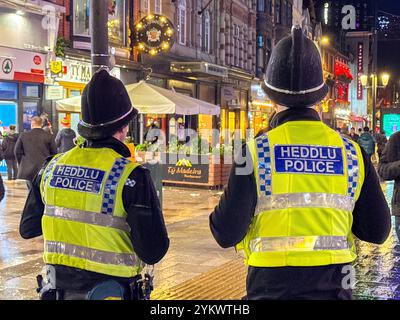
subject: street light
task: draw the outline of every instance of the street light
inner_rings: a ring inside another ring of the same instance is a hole
[[[324,45],[329,45],[330,42],[329,37],[325,36],[324,35],[321,39],[321,43]]]
[[[385,88],[388,84],[390,79],[390,75],[387,73],[383,73],[381,76],[382,83]]]
[[[378,78],[376,74],[372,74],[371,76],[372,82],[372,86],[368,86],[368,76],[364,74],[360,75],[360,81],[363,87],[367,89],[372,88],[372,103],[372,129],[375,130],[376,124],[376,115],[377,93],[377,89],[380,88],[385,88],[388,84],[390,79],[390,75],[387,73],[383,73],[382,75],[381,73],[381,78],[382,86],[378,86]]]

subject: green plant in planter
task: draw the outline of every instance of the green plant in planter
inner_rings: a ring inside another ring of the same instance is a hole
[[[69,41],[62,37],[58,37],[55,49],[55,53],[57,57],[65,57],[65,50],[66,48],[70,48],[71,46]]]

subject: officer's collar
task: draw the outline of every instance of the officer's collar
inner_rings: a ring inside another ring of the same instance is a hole
[[[318,112],[311,108],[292,108],[278,113],[271,119],[270,123],[271,129],[275,128],[287,122],[294,121],[321,121],[320,117],[318,113]]]
[[[131,154],[129,148],[123,143],[116,139],[112,137],[110,137],[105,139],[99,140],[88,140],[86,144],[85,143],[85,147],[90,148],[110,148],[124,157],[127,158],[131,157]]]

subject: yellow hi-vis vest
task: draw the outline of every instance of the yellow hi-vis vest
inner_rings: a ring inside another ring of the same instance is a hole
[[[111,149],[107,148],[82,148],[76,147],[67,153],[56,156],[47,166],[42,174],[41,193],[45,208],[42,224],[44,243],[44,261],[48,264],[63,265],[118,277],[132,277],[140,273],[144,265],[135,253],[130,239],[130,229],[126,221],[127,214],[124,208],[122,200],[122,191],[126,182],[134,185],[135,181],[127,181],[130,174],[138,165],[127,160]]]
[[[246,236],[237,246],[237,250],[244,250],[246,265],[258,267],[313,266],[348,263],[356,259],[356,251],[352,233],[352,212],[361,190],[364,180],[364,165],[360,147],[355,143],[343,137],[319,121],[295,121],[286,123],[249,142],[248,146],[252,155],[255,178],[257,183],[258,199],[255,215]]]

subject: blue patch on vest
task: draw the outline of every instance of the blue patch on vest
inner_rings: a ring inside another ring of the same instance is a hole
[[[343,161],[342,148],[338,147],[313,146],[305,145],[276,145],[274,148],[274,152],[275,168],[277,173],[290,173],[313,174],[336,175],[344,175],[344,166]]]
[[[99,170],[91,168],[87,168],[78,166],[57,165],[54,170],[51,178],[50,185],[51,187],[56,188],[66,189],[78,191],[98,194],[101,190],[101,186],[106,172]]]

